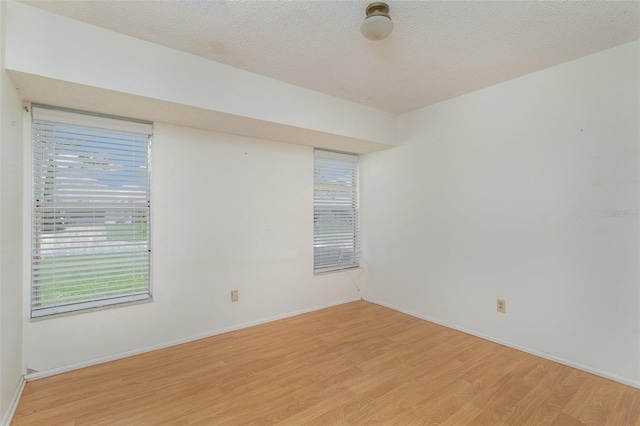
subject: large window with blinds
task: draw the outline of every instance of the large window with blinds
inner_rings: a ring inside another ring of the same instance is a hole
[[[334,152],[316,149],[314,153],[314,273],[320,273],[355,267],[359,266],[360,257],[358,211],[358,155]]]
[[[39,106],[32,106],[32,252],[31,317],[37,317],[147,299],[151,297],[150,276],[151,247],[150,239],[150,154],[152,123],[132,121]]]

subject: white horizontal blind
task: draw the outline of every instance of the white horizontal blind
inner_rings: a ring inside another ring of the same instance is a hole
[[[31,316],[36,317],[150,298],[150,180],[149,159],[152,128],[151,123],[142,123],[33,106],[32,113],[33,190]]]
[[[319,273],[359,266],[360,257],[358,209],[358,155],[332,152],[316,149],[314,156],[314,272]]]

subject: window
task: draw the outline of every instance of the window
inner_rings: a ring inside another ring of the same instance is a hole
[[[31,316],[36,317],[146,299],[150,298],[150,172],[149,161],[152,124],[105,117],[38,106],[32,107],[32,166],[33,180]]]
[[[359,266],[360,255],[359,242],[358,203],[358,155],[333,152],[316,149],[314,155],[314,272],[318,273],[331,271]]]

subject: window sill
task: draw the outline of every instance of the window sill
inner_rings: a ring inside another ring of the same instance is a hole
[[[325,270],[327,271],[314,272],[314,276],[324,275],[329,274],[341,272],[352,271],[352,270],[361,269],[361,266],[357,265],[359,266],[351,266],[337,269]]]
[[[134,301],[130,301],[114,304],[88,308],[73,311],[57,313],[48,315],[44,315],[39,317],[30,318],[29,321],[32,322],[38,322],[50,319],[64,317],[72,316],[94,312],[115,309],[125,307],[151,303],[154,301],[153,297],[148,297],[150,298]]]

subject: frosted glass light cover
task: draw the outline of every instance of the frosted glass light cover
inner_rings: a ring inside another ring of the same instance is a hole
[[[393,28],[393,23],[390,18],[383,16],[370,16],[363,21],[360,27],[361,32],[363,36],[370,40],[380,40],[385,38],[392,32]]]

